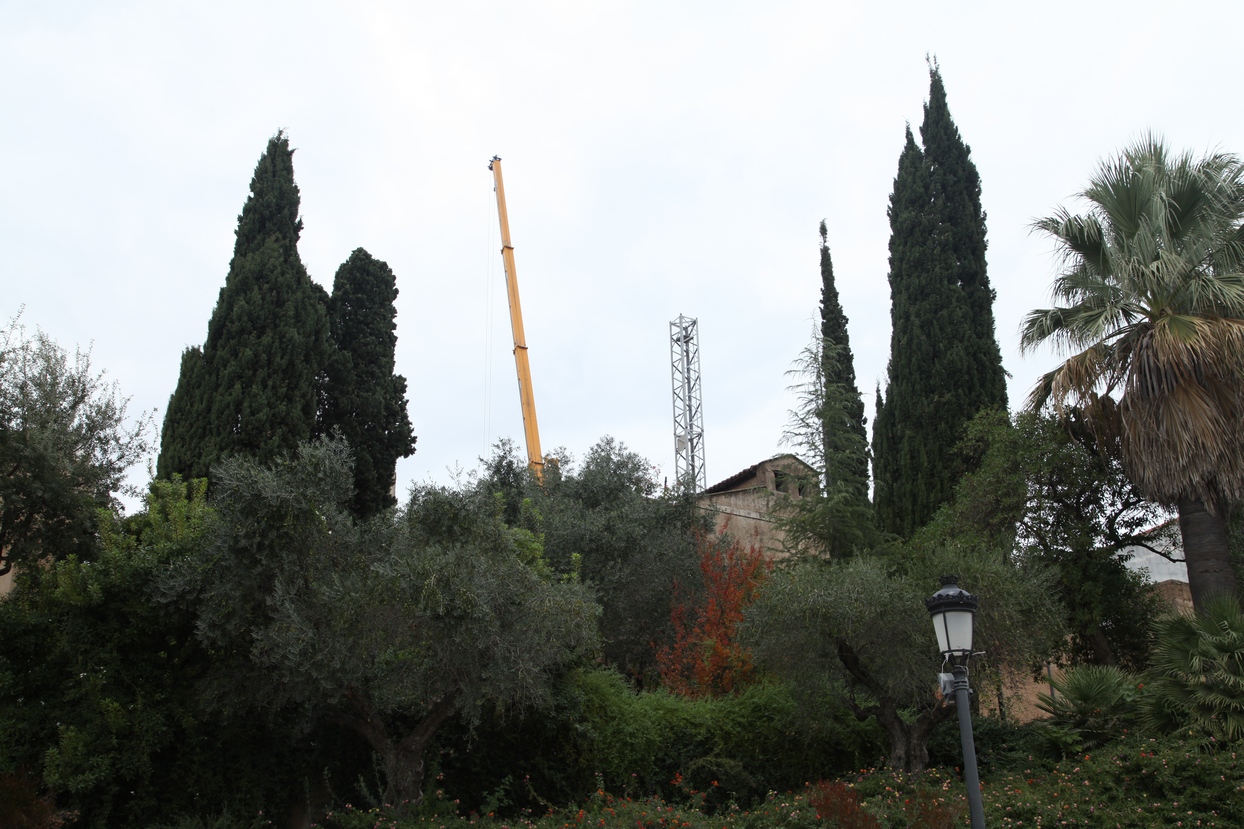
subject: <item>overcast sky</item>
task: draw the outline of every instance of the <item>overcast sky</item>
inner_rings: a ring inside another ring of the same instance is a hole
[[[93,362],[160,422],[186,346],[201,343],[231,256],[234,231],[256,161],[273,133],[284,128],[291,137],[305,225],[299,250],[313,278],[327,287],[351,250],[363,246],[399,276],[397,369],[406,377],[419,451],[398,465],[399,483],[448,480],[455,464],[469,469],[497,438],[523,439],[488,158],[501,155],[543,446],[581,456],[602,435],[613,435],[673,476],[669,322],[681,313],[699,318],[709,483],[776,453],[791,399],[785,373],[810,337],[819,297],[817,223],[824,217],[869,419],[890,351],[886,209],[907,122],[918,128],[928,91],[927,53],[939,60],[951,111],[982,176],[997,327],[1014,408],[1055,356],[1017,354],[1017,329],[1024,312],[1045,304],[1054,266],[1049,242],[1029,234],[1030,221],[1070,202],[1100,159],[1152,129],[1178,148],[1244,151],[1238,43],[1244,9],[1239,3],[1094,3],[578,2],[435,3],[5,2],[0,16],[0,311],[42,328],[65,346],[93,345]]]

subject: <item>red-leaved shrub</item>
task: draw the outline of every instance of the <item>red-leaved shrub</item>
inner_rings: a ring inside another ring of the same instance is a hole
[[[671,692],[690,697],[720,696],[734,692],[752,681],[754,674],[750,653],[736,641],[735,636],[745,608],[754,600],[757,589],[768,573],[771,565],[755,544],[745,550],[739,541],[728,536],[721,540],[700,535],[697,540],[704,591],[702,602],[690,608],[684,600],[676,604],[670,613],[675,635],[673,644],[657,652],[657,660],[663,686]]]

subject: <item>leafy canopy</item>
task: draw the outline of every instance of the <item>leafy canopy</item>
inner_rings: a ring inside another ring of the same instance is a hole
[[[475,718],[483,706],[524,707],[545,701],[553,675],[595,650],[597,607],[586,587],[551,578],[548,569],[530,562],[530,536],[503,523],[494,498],[472,489],[419,488],[403,510],[358,523],[347,510],[353,483],[348,449],[338,441],[303,445],[293,456],[268,465],[238,457],[217,466],[214,505],[218,517],[202,562],[189,562],[168,581],[169,594],[195,597],[202,641],[220,655],[210,678],[217,706],[240,713],[294,707],[303,711],[309,724],[328,719],[353,731],[375,750],[385,766],[385,802],[417,804],[422,796],[423,751],[439,727],[452,715]]]
[[[1149,620],[1160,611],[1160,603],[1144,579],[1126,566],[1133,547],[1164,553],[1163,538],[1172,534],[1169,526],[1154,532],[1168,514],[1144,498],[1124,473],[1117,441],[1103,441],[1084,422],[1078,410],[1069,409],[1062,415],[1022,413],[1011,419],[998,410],[984,411],[970,423],[958,451],[975,470],[961,478],[953,498],[915,538],[925,544],[949,540],[1010,550],[1020,559],[1046,565],[1057,575],[1054,587],[1068,612],[1069,635],[1058,649],[1073,663],[1120,664],[1137,671],[1147,663],[1150,644]]]
[[[927,741],[931,728],[950,714],[934,694],[934,677],[941,661],[923,600],[936,589],[939,575],[958,572],[961,585],[982,598],[976,617],[976,648],[988,654],[988,665],[1024,671],[1046,654],[1061,630],[1061,611],[1050,589],[1053,574],[1038,565],[1017,566],[997,551],[943,546],[921,548],[912,546],[890,557],[862,556],[842,561],[804,558],[776,571],[747,613],[742,632],[759,665],[777,673],[809,697],[830,694],[851,708],[860,719],[876,717],[890,740],[890,766],[919,771],[927,760]]]
[[[480,488],[500,495],[506,521],[539,535],[548,564],[562,576],[577,578],[594,590],[601,607],[602,648],[605,661],[632,678],[653,678],[657,671],[655,651],[673,640],[670,614],[678,588],[682,597],[695,601],[701,580],[695,538],[705,519],[685,492],[660,490],[652,465],[616,439],[606,437],[593,446],[582,461],[576,465],[564,450],[554,454],[562,460],[546,464],[543,486],[537,485],[513,444],[502,444],[486,465]]]
[[[150,413],[131,423],[127,418],[128,399],[122,397],[116,384],[105,382],[103,372],[92,371],[89,352],[78,350],[71,356],[41,330],[30,334],[15,316],[0,333],[0,575],[8,572],[13,563],[72,555],[89,558],[97,548],[97,509],[117,507],[116,497],[128,469],[147,454],[152,426]]]

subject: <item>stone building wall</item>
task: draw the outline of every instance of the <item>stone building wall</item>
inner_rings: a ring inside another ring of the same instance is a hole
[[[745,545],[755,546],[771,558],[779,558],[788,554],[784,534],[777,525],[784,500],[803,497],[816,480],[815,470],[793,455],[783,454],[758,463],[739,472],[708,488],[697,497],[697,504],[712,516],[714,537],[719,537],[727,531]]]

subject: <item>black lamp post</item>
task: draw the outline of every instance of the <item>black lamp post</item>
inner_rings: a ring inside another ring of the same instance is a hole
[[[973,621],[979,599],[957,586],[958,577],[953,575],[941,576],[942,588],[925,601],[935,628],[939,648],[952,670],[951,676],[943,675],[943,694],[948,690],[953,691],[958,714],[964,760],[964,775],[968,793],[972,829],[984,829],[983,806],[976,761],[969,704],[968,662],[973,654]]]

